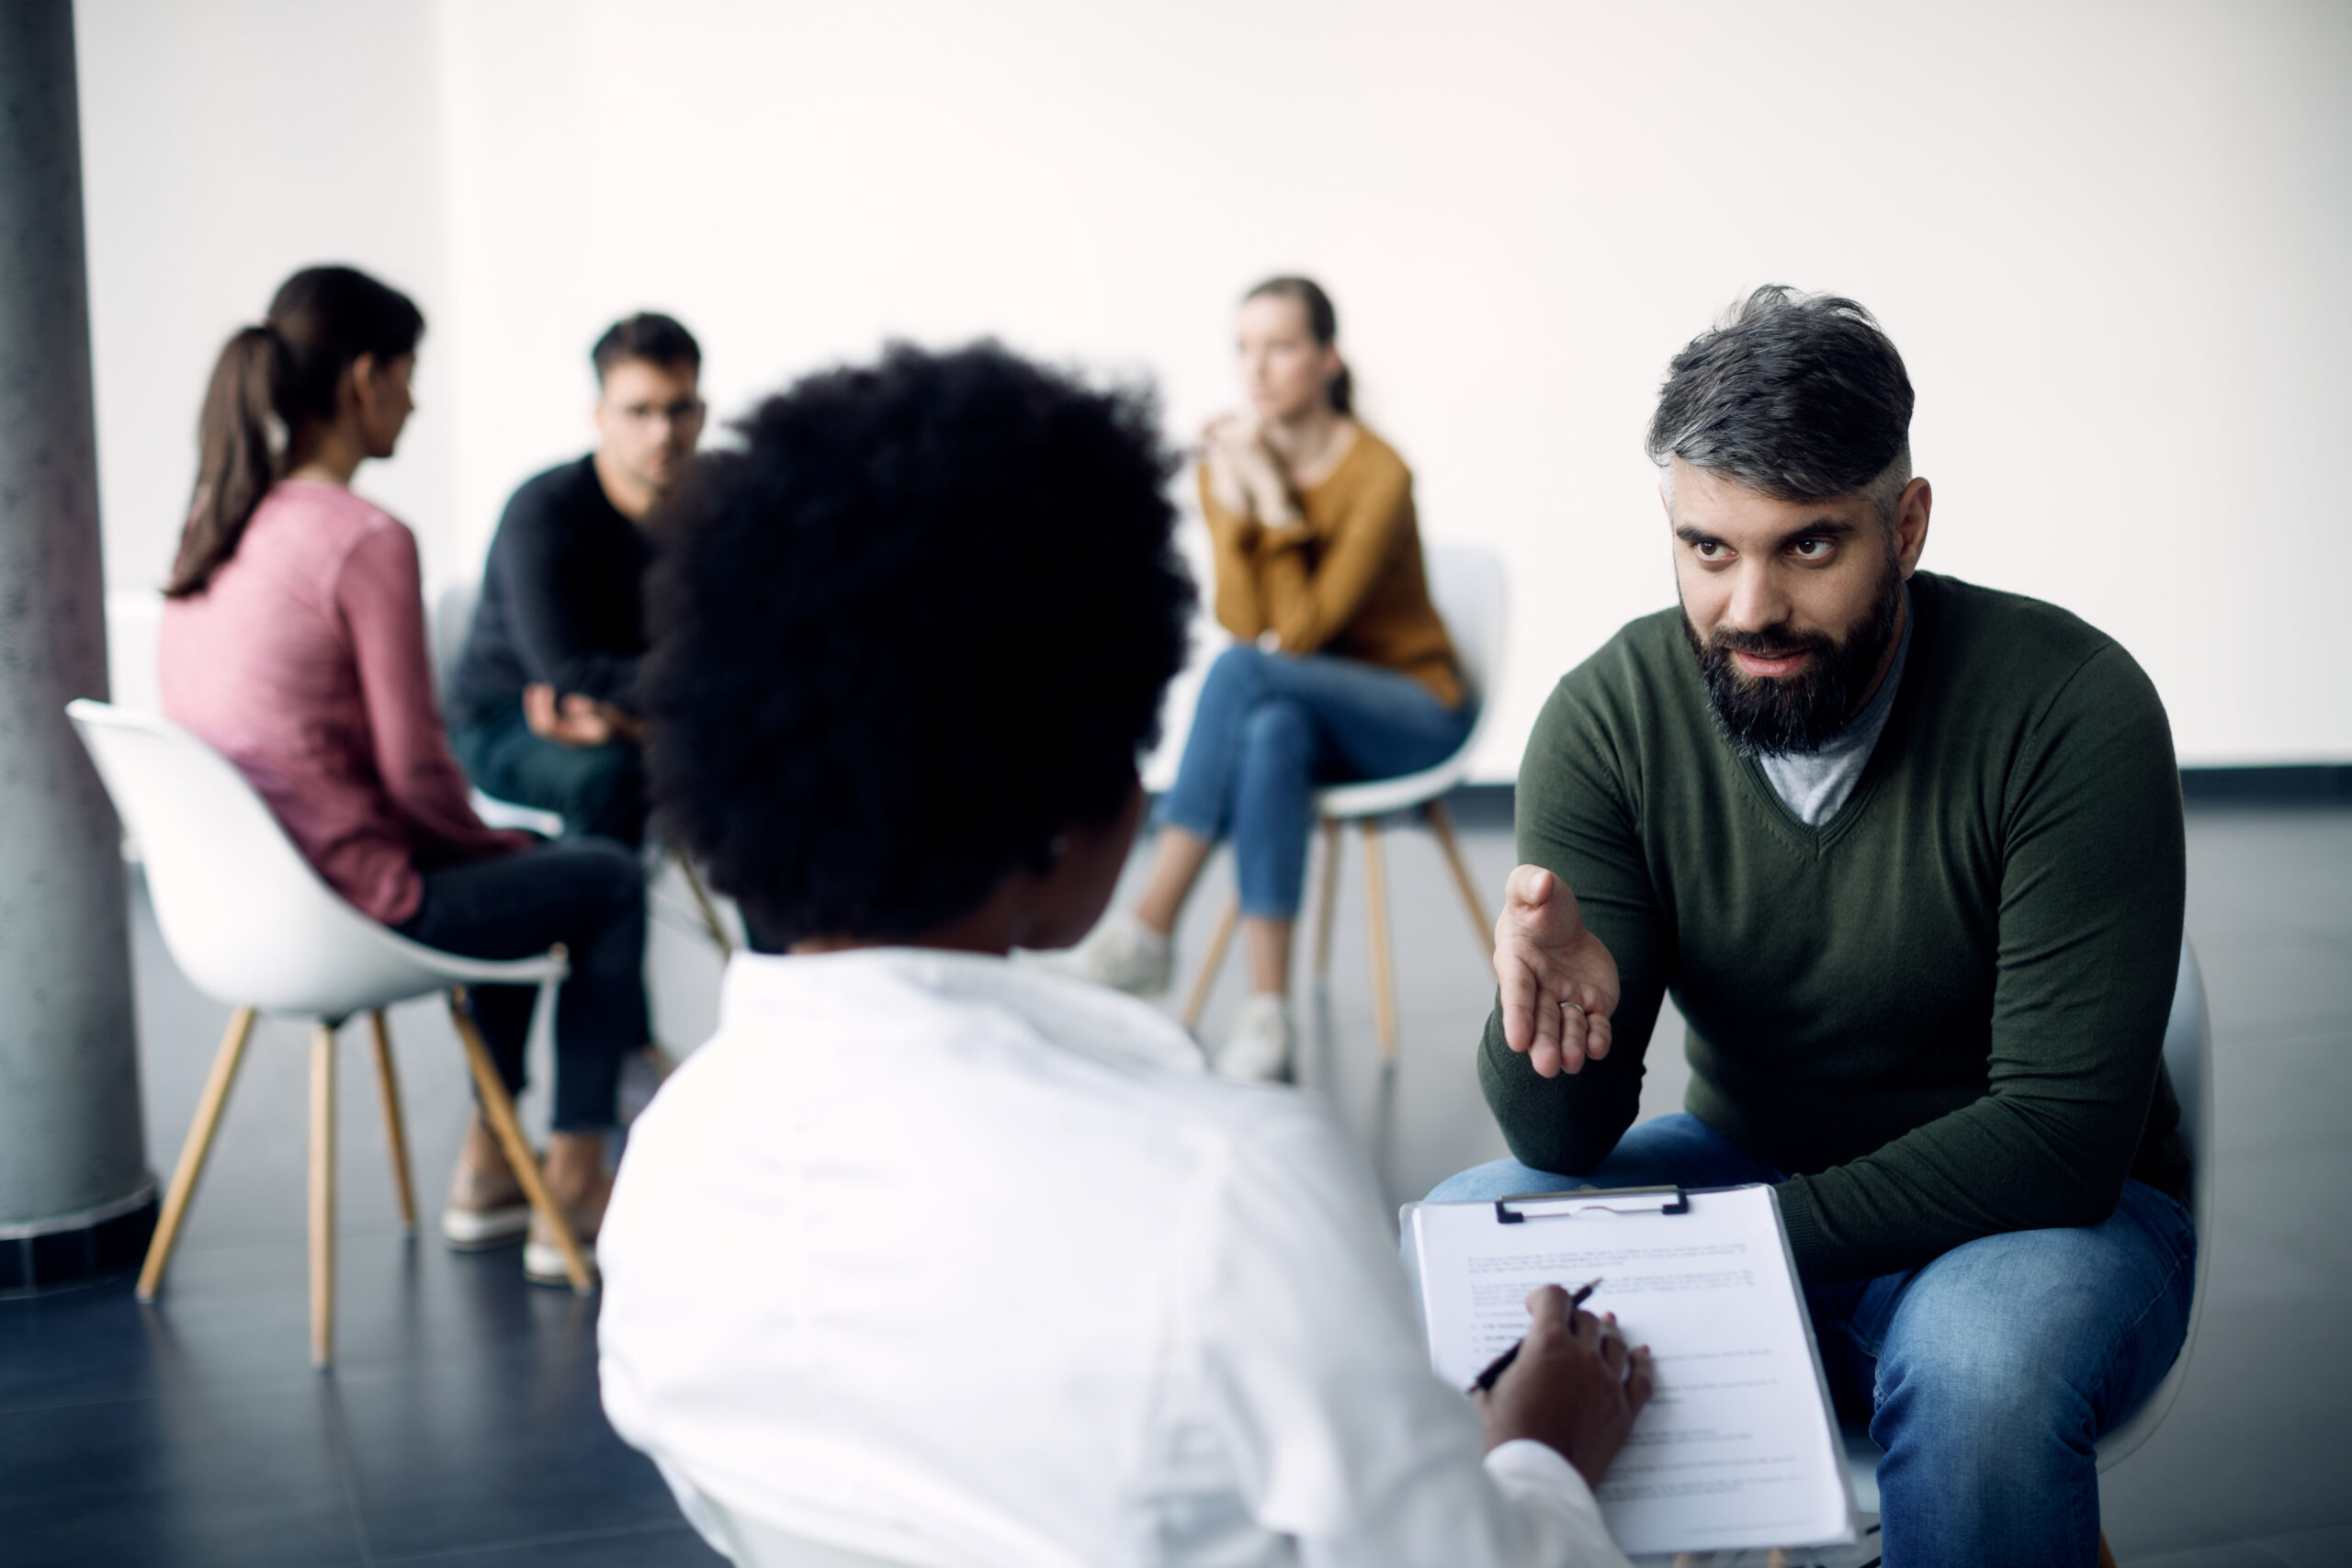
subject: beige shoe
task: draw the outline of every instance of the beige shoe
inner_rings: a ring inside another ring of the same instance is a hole
[[[613,1188],[613,1177],[597,1162],[592,1174],[580,1183],[566,1185],[550,1171],[551,1196],[562,1209],[593,1277],[595,1268],[594,1244]],[[570,1285],[563,1253],[551,1226],[535,1213],[529,1218],[524,1251],[524,1272],[532,1282],[563,1286]],[[559,1165],[551,1152],[549,1166]]]
[[[524,1271],[530,1282],[568,1288],[571,1281],[566,1268],[564,1254],[550,1225],[534,1213],[528,1219],[527,1236],[523,1249]],[[597,1274],[594,1231],[583,1229],[573,1217],[573,1230],[592,1281]]]
[[[525,1235],[531,1222],[531,1209],[494,1136],[476,1119],[469,1127],[450,1186],[441,1220],[441,1232],[451,1249],[464,1251],[489,1249],[509,1245]]]

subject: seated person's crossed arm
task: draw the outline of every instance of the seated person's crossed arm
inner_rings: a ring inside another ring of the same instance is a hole
[[[1879,1471],[1887,1565],[2090,1563],[2098,1550],[2095,1438],[2128,1414],[2166,1372],[2184,1337],[2193,1260],[2177,1106],[2159,1058],[2180,953],[2185,870],[2179,786],[2165,716],[2148,678],[2114,641],[2054,606],[1918,571],[1932,496],[1909,468],[1910,383],[1893,344],[1852,302],[1767,288],[1676,357],[1651,427],[1681,607],[1637,620],[1558,684],[1531,737],[1517,786],[1519,858],[1498,928],[1498,1001],[1478,1062],[1514,1158],[1456,1176],[1433,1195],[1455,1200],[1576,1184],[1774,1182],[1835,1389],[1886,1451]],[[1633,1126],[1652,1025],[1669,990],[1688,1024],[1689,1111]]]
[[[1094,390],[987,346],[938,355],[898,348],[875,366],[812,376],[750,416],[741,449],[706,458],[687,484],[650,585],[654,642],[643,680],[657,804],[718,887],[739,899],[755,946],[729,967],[718,1030],[634,1125],[603,1238],[602,1387],[616,1429],[656,1458],[690,1516],[711,1526],[710,1504],[787,1533],[891,1562],[1031,1563],[1620,1564],[1591,1495],[1649,1392],[1648,1359],[1554,1288],[1536,1294],[1527,1351],[1476,1402],[1430,1373],[1371,1172],[1320,1100],[1218,1080],[1186,1033],[1144,1003],[1006,955],[1070,943],[1101,915],[1128,854],[1144,805],[1135,766],[1184,649],[1192,591],[1171,549],[1167,458],[1148,398]]]
[[[616,322],[600,337],[590,355],[598,382],[595,451],[532,478],[510,498],[489,551],[481,593],[462,654],[447,682],[453,744],[474,784],[491,795],[560,814],[567,836],[592,834],[635,845],[642,837],[645,810],[635,688],[644,645],[641,581],[650,555],[649,519],[685,469],[703,429],[699,345],[684,327],[667,316],[645,312]]]

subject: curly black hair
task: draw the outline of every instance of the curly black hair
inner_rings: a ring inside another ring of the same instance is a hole
[[[1148,389],[1098,389],[985,342],[944,354],[894,344],[877,363],[815,373],[765,401],[735,427],[744,445],[701,457],[656,527],[662,544],[647,586],[651,646],[640,680],[651,790],[665,832],[708,866],[712,885],[739,900],[758,947],[772,951],[812,936],[904,942],[973,909],[1009,872],[1048,867],[1057,833],[1114,820],[1133,791],[1138,753],[1156,739],[1162,691],[1183,662],[1195,590],[1172,545],[1171,457]]]

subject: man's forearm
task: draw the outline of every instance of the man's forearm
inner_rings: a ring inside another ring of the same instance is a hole
[[[1636,1033],[1622,1026],[1609,1057],[1586,1064],[1579,1072],[1546,1079],[1538,1076],[1525,1055],[1511,1051],[1505,1039],[1499,1007],[1489,1016],[1478,1052],[1478,1073],[1483,1092],[1514,1158],[1537,1169],[1582,1176],[1606,1158],[1632,1122],[1638,1110],[1640,1062],[1656,1011],[1656,1005]]]
[[[2106,1103],[2029,1102],[1990,1096],[1922,1126],[1865,1157],[1782,1184],[1780,1202],[1799,1270],[1810,1285],[1871,1277],[1920,1266],[1953,1247],[1990,1234],[2098,1224],[2112,1213],[2141,1142],[2154,1083],[2154,1062],[2149,1063],[2143,1090]]]

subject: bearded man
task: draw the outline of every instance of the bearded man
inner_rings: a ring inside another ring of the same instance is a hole
[[[1431,1195],[1455,1201],[1579,1185],[1774,1183],[1835,1391],[1886,1452],[1879,1470],[1886,1564],[2090,1564],[2099,1552],[2095,1442],[2161,1381],[2184,1340],[2194,1257],[2177,1106],[2159,1056],[2180,954],[2186,856],[2177,774],[2164,708],[2146,676],[2117,643],[2058,607],[1919,571],[1933,498],[1909,467],[1913,390],[1896,350],[1860,305],[1771,287],[1675,357],[1651,426],[1681,607],[1634,621],[1557,685],[1532,733],[1517,783],[1518,857],[1496,936],[1499,998],[1478,1055],[1482,1084],[1515,1157],[1460,1174]],[[1687,1020],[1688,1110],[1634,1126],[1645,1052],[1667,992]]]

